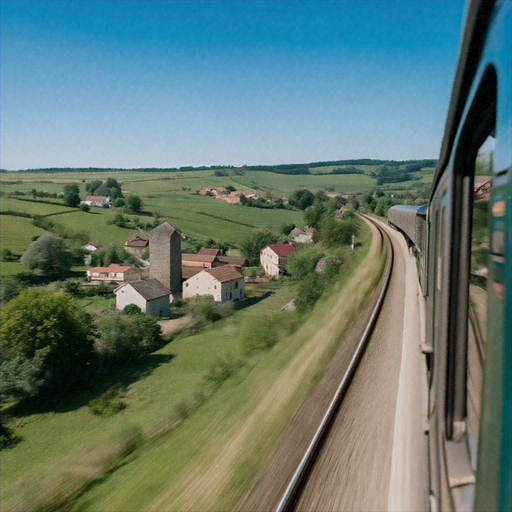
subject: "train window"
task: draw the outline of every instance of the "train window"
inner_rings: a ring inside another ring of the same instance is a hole
[[[489,201],[492,182],[495,140],[494,136],[490,135],[479,148],[475,164],[474,188],[471,212],[470,270],[468,297],[467,360],[466,408],[467,418],[467,433],[472,469],[476,470],[477,451],[483,370],[485,354],[487,303],[487,279],[490,254],[489,225]]]

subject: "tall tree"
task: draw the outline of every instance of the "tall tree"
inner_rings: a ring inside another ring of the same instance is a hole
[[[31,270],[38,270],[44,275],[53,275],[60,274],[69,270],[73,263],[74,258],[72,253],[63,239],[55,234],[51,233],[42,235],[28,246],[27,250],[21,258],[20,262]]]
[[[90,316],[77,306],[73,298],[66,293],[54,293],[41,289],[30,289],[25,291],[2,308],[1,313],[0,339],[2,354],[2,395],[21,396],[35,395],[42,392],[63,393],[70,391],[87,378],[94,359],[94,330]]]
[[[66,184],[64,187],[64,201],[67,206],[73,207],[77,207],[80,203],[79,186],[75,183],[70,184]]]

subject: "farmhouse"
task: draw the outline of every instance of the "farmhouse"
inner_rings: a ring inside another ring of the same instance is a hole
[[[142,276],[140,270],[129,266],[115,264],[111,264],[107,267],[94,267],[88,270],[87,271],[87,279],[92,282],[94,281],[99,282],[116,282],[135,281],[140,280]]]
[[[216,260],[216,255],[200,254],[196,254],[182,253],[181,258],[183,267],[192,267],[211,268],[215,266]]]
[[[243,276],[234,268],[228,265],[224,266],[203,270],[190,278],[183,283],[183,298],[199,295],[212,295],[216,301],[224,301],[231,300],[236,301],[244,299],[245,295],[245,281]]]
[[[149,240],[141,237],[138,235],[129,236],[125,242],[125,250],[139,258],[140,258],[149,245]]]
[[[290,244],[273,244],[265,247],[260,254],[260,262],[266,274],[277,277],[286,274],[286,264],[288,256],[293,255],[296,251],[294,246]]]
[[[142,312],[155,316],[166,317],[170,316],[170,290],[163,285],[156,279],[150,279],[148,280],[125,283],[117,287],[114,291],[116,298],[116,309],[123,310],[128,304],[134,304],[138,306]]]
[[[85,200],[81,201],[81,204],[85,204],[91,206],[99,207],[103,207],[106,208],[110,206],[110,197],[100,196],[88,196]]]
[[[198,253],[200,255],[214,256],[215,257],[219,256],[220,252],[220,249],[212,248],[201,248]]]
[[[84,261],[85,265],[91,265],[92,253],[101,249],[98,245],[91,243],[87,243],[87,244],[83,246],[83,249],[89,253],[85,255],[84,256]]]

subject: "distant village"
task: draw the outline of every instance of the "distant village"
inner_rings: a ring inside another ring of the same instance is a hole
[[[245,299],[245,278],[240,269],[247,265],[244,257],[222,255],[220,249],[212,248],[201,248],[198,254],[183,253],[181,249],[182,234],[179,229],[166,222],[150,231],[148,239],[138,234],[128,237],[124,246],[125,250],[140,259],[149,249],[149,261],[141,260],[144,266],[138,267],[113,263],[105,267],[98,266],[87,269],[87,279],[91,284],[108,283],[120,283],[114,291],[116,298],[116,309],[121,310],[129,304],[135,304],[144,312],[156,317],[166,317],[170,315],[170,305],[176,297],[186,298],[203,295],[211,295],[217,301],[239,301]],[[289,243],[267,245],[261,250],[260,257],[261,266],[266,275],[278,278],[286,273],[287,258],[297,251],[293,243],[312,243],[314,229],[307,228],[303,229],[295,228],[289,233]],[[89,254],[88,262],[92,253],[102,249],[97,245],[90,243],[83,247]],[[102,198],[95,198],[100,204]]]

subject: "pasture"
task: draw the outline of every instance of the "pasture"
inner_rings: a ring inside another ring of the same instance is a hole
[[[237,171],[227,170],[228,176],[215,176],[215,170],[180,172],[144,172],[134,171],[100,172],[4,173],[0,177],[3,194],[0,198],[0,210],[5,211],[10,210],[35,215],[50,216],[51,220],[75,230],[87,233],[90,242],[105,246],[113,244],[121,247],[127,237],[140,231],[131,223],[129,228],[116,227],[112,222],[116,214],[123,213],[130,221],[137,217],[145,224],[152,223],[157,212],[161,222],[168,221],[180,229],[185,235],[202,240],[212,239],[237,245],[255,228],[279,229],[282,225],[293,223],[300,227],[304,225],[302,212],[283,209],[262,209],[231,205],[215,198],[197,195],[197,191],[205,187],[217,188],[230,185],[247,193],[257,193],[268,192],[275,196],[286,196],[298,188],[308,188],[314,191],[322,189],[327,191],[346,194],[371,189],[375,183],[375,179],[365,175],[283,175],[260,171]],[[89,213],[65,206],[62,199],[33,197],[32,190],[62,194],[64,184],[75,183],[79,184],[81,199],[89,195],[84,188],[88,181],[103,180],[112,176],[121,183],[124,195],[139,195],[144,203],[143,212],[137,215],[127,214],[120,208],[101,209],[92,207]],[[22,254],[32,239],[44,231],[33,226],[30,218],[1,215],[3,246],[18,254]],[[1,275],[11,275],[20,265],[10,263],[1,266]]]

